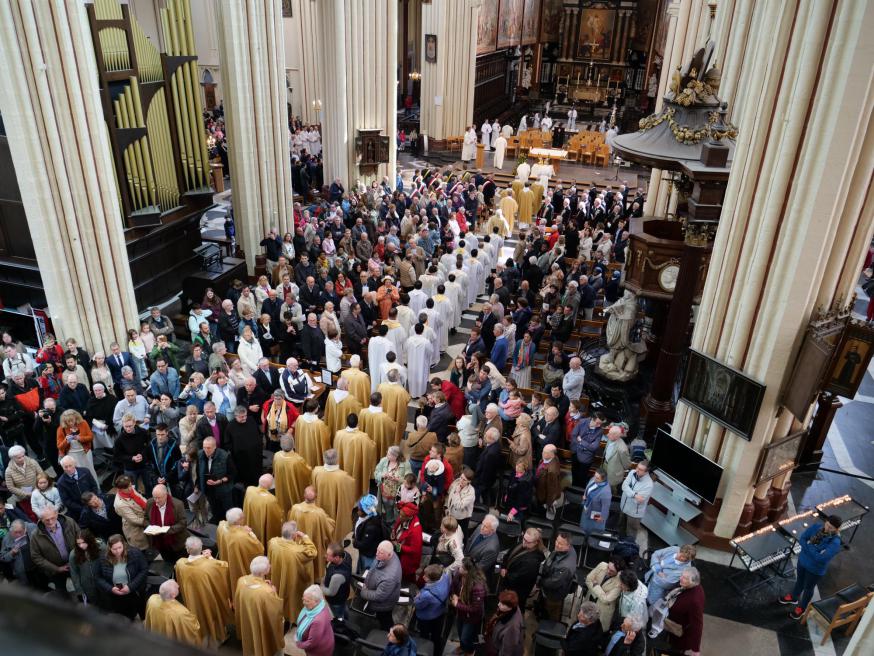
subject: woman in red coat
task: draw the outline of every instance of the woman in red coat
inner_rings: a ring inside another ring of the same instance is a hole
[[[421,564],[423,540],[423,532],[418,517],[418,507],[415,503],[403,502],[397,505],[398,517],[395,522],[392,531],[391,539],[394,544],[400,560],[402,569],[402,581],[407,582],[414,582],[416,578],[416,572]]]

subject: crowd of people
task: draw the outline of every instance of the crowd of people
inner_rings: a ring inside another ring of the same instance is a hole
[[[623,260],[621,249],[593,246],[621,235],[639,197],[554,185],[536,215],[526,216],[502,202],[522,190],[499,194],[492,176],[449,169],[416,171],[393,189],[387,180],[347,191],[339,180],[320,190],[313,203],[296,204],[294,235],[271,230],[262,243],[268,266],[253,286],[238,281],[220,295],[211,289],[191,308],[186,326],[178,326],[157,307],[120,342],[90,354],[70,338],[62,346],[49,334],[34,356],[8,332],[2,335],[4,384],[0,385],[0,454],[9,506],[0,510],[1,562],[7,577],[130,618],[143,617],[147,627],[192,643],[217,646],[233,624],[247,655],[276,653],[291,626],[295,644],[309,655],[330,654],[351,613],[371,615],[385,633],[385,654],[414,655],[416,641],[429,640],[440,654],[453,620],[461,652],[471,655],[482,642],[493,655],[520,655],[527,637],[522,615],[569,622],[563,640],[566,654],[643,654],[647,634],[665,633],[673,646],[693,654],[700,649],[704,597],[691,545],[656,551],[646,566],[636,542],[652,488],[642,440],[628,441],[627,426],[586,410],[582,358],[563,347],[577,319],[591,318],[596,304],[617,298],[619,279],[609,265]],[[627,549],[580,578],[579,538],[609,529],[622,532]],[[581,492],[577,521],[566,525],[568,484]],[[147,590],[147,573],[163,560],[167,582]],[[464,342],[444,373],[439,370],[451,340]],[[477,317],[467,339],[455,339],[467,312]],[[518,220],[521,236],[511,256],[504,248]],[[585,599],[571,618],[565,601],[577,597],[578,585]],[[333,373],[328,390],[312,372]],[[399,607],[402,588],[411,601]]]

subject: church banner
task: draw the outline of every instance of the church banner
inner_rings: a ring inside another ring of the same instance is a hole
[[[526,45],[535,44],[538,40],[541,11],[541,0],[525,0],[524,6],[523,17],[521,40],[522,45]]]
[[[824,391],[852,399],[856,394],[863,380],[874,351],[874,326],[855,321],[849,321],[846,325],[827,376]]]
[[[551,42],[555,43],[559,42],[561,37],[560,30],[563,11],[563,0],[543,0],[542,11],[542,15],[540,27],[540,42]]]
[[[523,5],[523,0],[501,0],[499,8],[499,13],[497,43],[498,49],[511,47],[519,45],[521,36]]]

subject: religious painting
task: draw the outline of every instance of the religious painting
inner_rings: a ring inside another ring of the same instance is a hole
[[[293,13],[292,0],[282,0],[282,16],[285,18],[289,18],[293,17]]]
[[[590,8],[582,10],[580,28],[578,56],[584,59],[605,61],[609,60],[614,33],[614,23],[617,11],[611,9]]]
[[[525,0],[524,4],[521,43],[527,45],[536,43],[538,39],[540,15],[541,11],[541,0]]]
[[[686,371],[680,395],[680,399],[701,413],[709,417],[729,430],[736,433],[745,439],[750,440],[753,432],[765,391],[765,386],[740,372],[712,358],[690,349]]]
[[[477,55],[492,52],[496,49],[498,26],[498,0],[483,0],[480,7],[477,31]]]
[[[563,0],[543,0],[542,5],[542,15],[540,27],[540,41],[545,42],[559,42],[561,37],[560,30],[563,11]]]
[[[499,13],[497,43],[498,48],[506,48],[519,45],[521,37],[523,5],[523,0],[501,0],[499,8]]]
[[[635,15],[636,27],[633,38],[629,42],[629,46],[632,50],[636,50],[647,53],[654,30],[658,24],[658,9],[660,4],[660,0],[638,0],[637,11]]]
[[[437,35],[431,34],[425,34],[425,50],[424,54],[426,63],[437,63]]]
[[[775,441],[763,448],[760,458],[757,476],[754,485],[758,486],[762,483],[769,481],[786,472],[794,469],[798,464],[797,460],[799,449],[803,440],[806,435],[806,431],[799,431]]]
[[[833,358],[829,372],[826,378],[825,391],[852,399],[856,394],[866,372],[874,351],[874,328],[861,323],[851,321],[846,324],[841,340]]]

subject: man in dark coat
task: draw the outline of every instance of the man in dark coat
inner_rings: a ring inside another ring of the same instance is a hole
[[[67,510],[69,517],[78,518],[84,509],[83,494],[89,492],[100,495],[100,490],[98,484],[88,469],[76,467],[75,460],[69,456],[65,456],[60,463],[64,473],[56,480],[56,486],[62,501]]]
[[[264,397],[262,403],[279,387],[279,370],[271,367],[268,359],[265,357],[259,360],[257,369],[253,375],[258,389],[263,393]]]
[[[263,448],[263,439],[258,423],[249,416],[247,408],[239,405],[234,412],[234,420],[228,424],[226,435],[228,444],[227,446],[237,470],[238,480],[246,486],[257,486],[259,478],[262,472]]]
[[[81,528],[90,530],[96,536],[106,541],[111,535],[122,533],[122,521],[114,509],[114,495],[108,494],[104,500],[97,493],[87,492],[82,495],[81,501],[83,505],[83,509],[79,516],[79,524]]]
[[[577,618],[577,622],[569,629],[566,637],[563,642],[564,651],[567,656],[598,656],[602,654],[601,647],[603,632],[599,617],[599,610],[595,603],[587,601],[581,604]]]
[[[517,593],[520,608],[525,608],[525,603],[536,583],[538,577],[540,566],[546,555],[545,548],[541,540],[541,532],[535,528],[528,528],[523,535],[521,543],[506,553],[502,562],[500,572],[502,589],[509,589]]]
[[[217,524],[224,517],[227,511],[233,506],[232,489],[236,477],[234,464],[228,452],[224,449],[217,448],[215,438],[209,437],[203,440],[203,447],[198,456],[198,489],[205,494],[209,503],[212,515],[209,522]]]
[[[90,395],[88,388],[78,380],[78,376],[74,373],[67,375],[66,383],[61,390],[58,398],[57,407],[60,414],[69,409],[76,410],[81,414],[85,412]]]
[[[350,353],[360,355],[367,342],[368,336],[367,326],[361,314],[361,306],[357,303],[353,303],[350,308],[350,312],[343,322],[343,338]]]
[[[500,448],[500,433],[497,429],[489,428],[485,433],[483,439],[484,447],[477,461],[474,480],[478,498],[483,504],[490,504],[493,499],[493,491],[503,464],[503,458]]]
[[[442,391],[435,391],[428,395],[433,401],[434,407],[430,414],[426,430],[429,432],[434,432],[437,436],[439,441],[446,445],[451,430],[450,426],[456,424],[456,419],[451,406],[447,403],[446,398]]]
[[[74,520],[59,514],[54,507],[47,507],[43,510],[36,529],[30,537],[30,551],[33,564],[48,581],[55,584],[55,590],[58,595],[66,596],[66,580],[69,576],[70,566],[68,562],[69,553],[74,550],[79,528]]]
[[[301,347],[304,357],[308,362],[318,364],[325,355],[325,335],[319,327],[315,313],[310,312],[307,317],[307,322],[303,327],[301,333]]]
[[[216,445],[224,448],[226,441],[225,433],[227,429],[228,421],[227,417],[223,414],[217,412],[216,406],[213,402],[209,401],[204,405],[204,414],[197,422],[195,426],[195,438],[199,449],[204,440],[209,437],[216,439]]]

